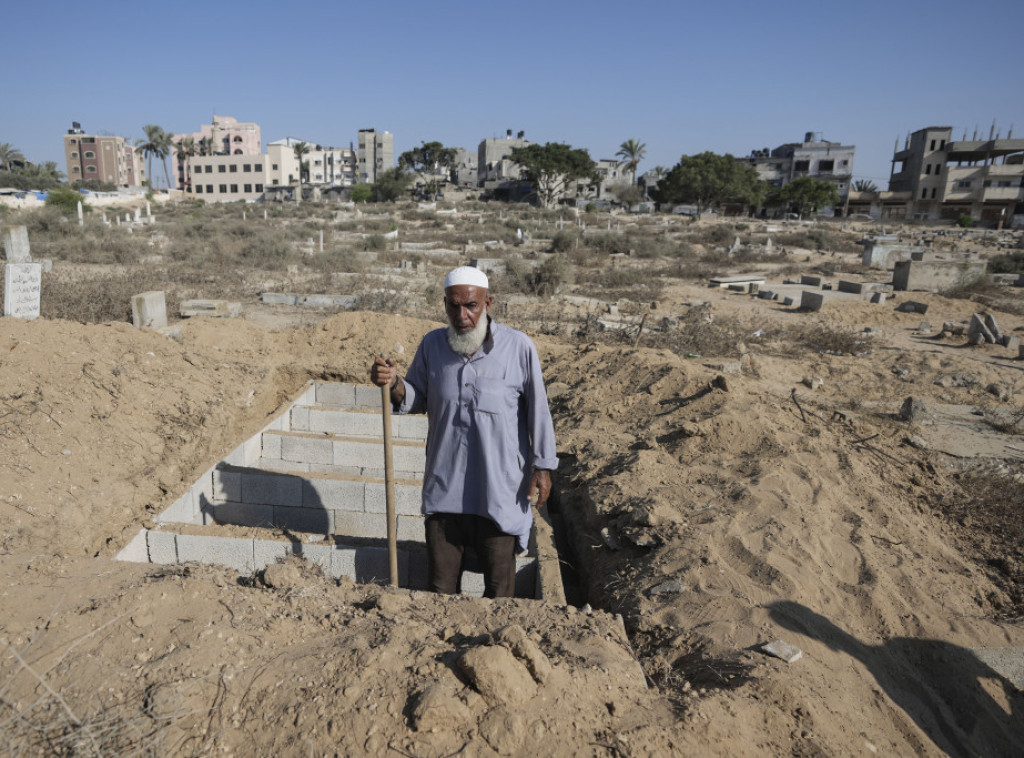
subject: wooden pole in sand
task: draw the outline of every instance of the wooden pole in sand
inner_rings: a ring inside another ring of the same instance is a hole
[[[397,555],[397,537],[395,505],[393,456],[392,441],[390,383],[381,387],[385,468],[386,504],[387,538],[390,576],[390,586],[395,587],[399,586]]]

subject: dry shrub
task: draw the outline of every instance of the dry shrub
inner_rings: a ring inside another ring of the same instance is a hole
[[[577,289],[583,295],[604,300],[631,299],[642,302],[657,300],[663,292],[664,283],[661,278],[653,275],[649,269],[630,267],[618,267],[610,269],[592,269],[576,272]]]
[[[876,339],[863,332],[827,324],[809,322],[797,325],[766,336],[775,339],[776,348],[772,351],[779,355],[793,355],[793,347],[821,354],[860,356],[870,352]]]
[[[143,292],[162,289],[166,281],[166,273],[136,269],[123,272],[105,273],[86,279],[72,279],[55,272],[42,277],[41,298],[41,316],[50,319],[62,319],[86,323],[101,323],[113,321],[132,321],[131,298]],[[177,305],[168,298],[167,309],[171,313]]]

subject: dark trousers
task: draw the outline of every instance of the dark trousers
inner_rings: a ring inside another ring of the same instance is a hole
[[[428,586],[431,591],[444,594],[454,594],[461,591],[461,577],[463,570],[478,570],[483,572],[485,584],[484,597],[514,597],[516,566],[515,555],[516,537],[504,533],[488,518],[465,514],[436,513],[427,517],[425,524],[428,559]],[[479,568],[472,566],[474,554],[479,563]]]

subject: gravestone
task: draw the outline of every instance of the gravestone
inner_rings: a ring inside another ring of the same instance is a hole
[[[168,327],[166,308],[166,299],[164,291],[149,291],[133,296],[131,300],[133,324],[137,328],[147,327],[155,330]]]
[[[26,319],[34,319],[40,316],[40,301],[42,264],[38,263],[23,262],[5,264],[4,297],[4,316]]]
[[[6,260],[12,263],[22,263],[31,261],[29,238],[26,226],[5,226],[3,230],[3,244]]]
[[[84,226],[84,220],[83,205],[80,199],[77,203],[77,212],[78,226]]]

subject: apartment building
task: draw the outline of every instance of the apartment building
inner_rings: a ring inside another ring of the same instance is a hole
[[[953,127],[933,126],[917,130],[905,139],[903,149],[895,146],[889,183],[890,192],[907,194],[906,216],[916,219],[955,219],[966,215],[978,222],[1006,226],[1024,226],[1024,139],[1013,139],[1011,129],[1003,139],[993,124],[987,139],[978,139],[977,131],[969,141],[965,130],[960,141],[953,140]]]
[[[510,159],[513,149],[525,147],[531,144],[525,137],[525,131],[519,131],[513,138],[513,130],[508,129],[504,138],[490,138],[480,142],[477,153],[477,186],[484,189],[486,193],[498,199],[505,200],[520,199],[532,190],[521,183],[521,167]]]
[[[845,203],[849,193],[853,170],[855,147],[822,139],[821,133],[805,132],[804,142],[783,144],[771,150],[767,148],[752,151],[746,161],[755,168],[760,178],[775,187],[781,188],[796,178],[809,177],[834,184],[838,192],[841,204]]]
[[[262,197],[267,183],[267,155],[232,155],[196,156],[191,159],[191,195],[207,202],[224,202],[245,201],[252,202]]]
[[[176,187],[188,191],[191,172],[191,155],[179,155],[179,144],[186,138],[191,138],[196,155],[212,156],[231,155],[260,155],[262,151],[261,134],[260,126],[254,122],[240,122],[231,116],[214,116],[211,123],[202,125],[198,132],[187,134],[176,134],[172,139],[172,162],[176,169]]]
[[[64,136],[64,146],[67,178],[70,183],[93,180],[112,184],[122,188],[143,186],[146,179],[141,151],[136,150],[126,138],[108,135],[85,134],[79,122],[74,123]]]
[[[589,199],[602,199],[607,197],[615,187],[632,184],[634,175],[630,170],[617,159],[601,159],[596,162],[596,171],[600,178],[600,182],[596,184],[589,182],[582,182],[578,185],[577,193],[580,198]]]
[[[390,132],[384,131],[379,132],[372,128],[358,130],[358,182],[363,183],[376,183],[378,174],[394,166],[394,143],[393,136]]]
[[[289,137],[269,143],[267,147],[268,167],[268,187],[298,185],[300,165],[295,153],[295,146],[300,143],[307,145],[309,149],[303,156],[302,160],[308,167],[308,172],[303,175],[303,182],[307,184],[331,187],[351,187],[357,182],[357,155],[353,147],[341,148],[321,145],[304,140]]]

